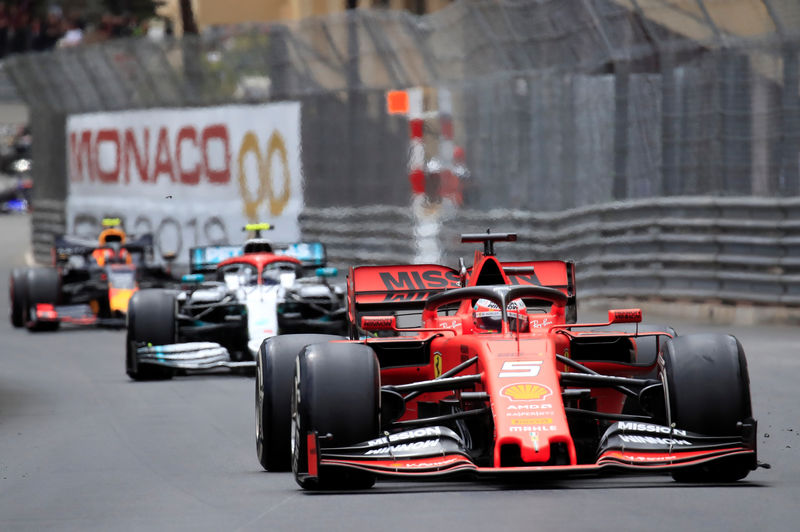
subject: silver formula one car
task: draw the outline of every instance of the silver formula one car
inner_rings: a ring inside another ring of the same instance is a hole
[[[252,372],[255,365],[254,357],[264,339],[287,332],[302,332],[340,334],[347,331],[343,288],[329,283],[328,278],[337,274],[335,269],[325,267],[325,249],[321,243],[298,243],[276,249],[266,240],[258,238],[249,241],[244,247],[212,246],[191,249],[192,274],[185,276],[183,290],[143,290],[134,295],[129,305],[126,353],[126,373],[135,380],[169,378],[178,370],[202,370],[223,367]]]

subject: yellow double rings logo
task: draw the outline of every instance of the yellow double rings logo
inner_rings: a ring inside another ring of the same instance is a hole
[[[269,202],[269,215],[274,216],[280,215],[287,206],[291,195],[291,177],[289,169],[287,151],[284,140],[278,132],[274,132],[270,135],[267,145],[266,157],[264,158],[258,144],[258,138],[253,131],[248,131],[245,135],[238,153],[238,178],[240,190],[244,205],[244,212],[249,221],[257,222],[257,210],[259,206],[266,198]],[[249,189],[244,168],[244,159],[250,153],[254,154],[257,160],[258,174],[258,188],[254,198]],[[283,171],[283,184],[281,194],[276,196],[273,189],[271,172],[272,160],[275,155],[279,156]]]

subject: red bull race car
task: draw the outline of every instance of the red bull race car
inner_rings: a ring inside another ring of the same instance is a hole
[[[516,240],[516,234],[462,234],[462,242],[483,242],[469,269],[462,260],[459,269],[431,264],[353,267],[347,279],[349,338],[319,335],[286,335],[264,341],[257,358],[256,399],[256,445],[260,464],[269,471],[292,470],[298,484],[304,489],[346,489],[370,487],[380,477],[414,479],[556,475],[620,472],[668,473],[679,481],[729,482],[741,479],[757,467],[756,422],[752,413],[748,372],[743,348],[735,337],[723,334],[678,335],[671,327],[642,324],[640,309],[611,309],[605,323],[577,323],[574,264],[563,261],[502,262],[494,255],[494,242]]]
[[[55,330],[63,323],[82,325],[95,325],[115,327],[124,327],[129,300],[138,289],[172,285],[177,283],[167,268],[153,261],[153,237],[149,233],[133,239],[121,228],[119,219],[103,219],[103,228],[96,241],[69,236],[57,236],[52,249],[52,267],[14,268],[10,277],[11,324],[16,327],[25,327],[31,331]]]

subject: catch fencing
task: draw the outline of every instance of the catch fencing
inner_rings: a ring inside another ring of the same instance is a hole
[[[791,267],[794,208],[787,207],[800,192],[800,4],[793,0],[463,0],[424,18],[389,10],[359,10],[283,24],[222,27],[176,41],[120,40],[101,45],[15,57],[4,66],[31,108],[34,153],[36,257],[46,257],[45,243],[57,226],[66,191],[66,116],[77,113],[165,107],[172,108],[289,100],[301,102],[301,135],[306,211],[300,220],[305,236],[323,235],[332,256],[343,262],[415,259],[409,237],[420,220],[409,207],[409,123],[405,116],[386,113],[385,91],[421,87],[424,92],[424,155],[428,210],[439,209],[438,172],[459,166],[459,193],[453,213],[446,209],[438,238],[446,259],[452,255],[450,231],[516,229],[528,243],[512,252],[577,258],[583,294],[604,297],[625,286],[641,295],[692,293],[709,297],[799,304]],[[729,252],[737,238],[748,237],[759,260],[744,261],[749,252]],[[614,213],[624,217],[609,222],[620,234],[594,223]],[[738,207],[728,212],[714,198],[730,198]],[[764,214],[773,208],[787,216],[777,221]],[[441,94],[448,94],[448,109],[440,108]],[[760,216],[751,222],[742,216],[753,211]],[[453,144],[460,154],[446,152]]]

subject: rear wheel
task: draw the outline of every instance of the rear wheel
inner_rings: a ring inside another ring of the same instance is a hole
[[[297,482],[303,489],[361,489],[371,487],[375,480],[374,475],[362,471],[324,467],[320,468],[316,477],[310,475],[308,459],[308,435],[314,433],[325,438],[320,440],[320,445],[326,447],[337,447],[350,445],[374,438],[379,434],[380,426],[379,412],[380,386],[379,366],[374,350],[362,344],[330,343],[308,346],[296,359],[292,400],[291,438],[292,442],[292,468]]]
[[[267,471],[287,471],[291,469],[291,429],[290,431],[292,383],[296,357],[307,345],[345,339],[341,336],[317,334],[295,334],[276,336],[263,341],[258,353],[256,363],[255,398],[256,424],[256,443],[259,462]]]
[[[139,362],[136,350],[141,343],[156,345],[164,345],[176,343],[175,295],[171,292],[157,289],[137,291],[131,298],[127,315],[128,322],[126,344],[126,372],[129,377],[135,380],[169,379],[174,375],[171,368]]]
[[[10,320],[12,325],[17,328],[23,327],[25,323],[25,305],[27,290],[27,283],[26,279],[27,275],[27,268],[14,268],[11,273],[9,280],[10,312]]]
[[[671,339],[664,344],[663,355],[671,419],[679,428],[711,436],[732,436],[741,433],[741,423],[750,421],[752,417],[749,380],[746,358],[742,346],[734,336],[720,334],[694,334]],[[689,482],[729,482],[744,478],[756,466],[754,457],[741,458],[733,457],[727,460],[677,470],[672,473],[675,480]]]
[[[26,271],[25,296],[23,308],[25,326],[31,331],[57,330],[59,326],[59,321],[39,321],[36,317],[36,304],[42,304],[57,305],[60,294],[60,279],[59,272],[54,268],[31,268]]]

